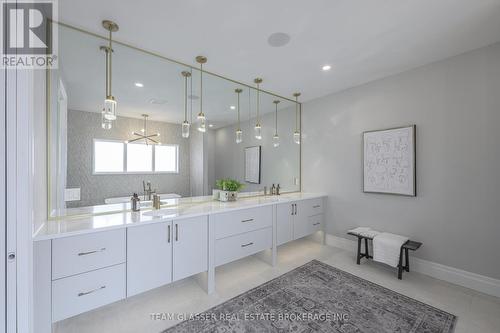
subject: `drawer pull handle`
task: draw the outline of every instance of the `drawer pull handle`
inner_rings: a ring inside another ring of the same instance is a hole
[[[254,220],[253,217],[252,219],[248,219],[240,221],[243,223],[250,222],[252,222]]]
[[[102,286],[100,287],[86,292],[82,292],[78,293],[78,297],[84,296],[98,291],[106,288],[106,286]]]
[[[320,225],[322,223],[318,222],[316,223],[314,223],[313,226]]]
[[[178,224],[175,224],[175,241],[178,241]]]
[[[167,234],[168,234],[167,241],[169,244],[171,240],[171,227],[172,226],[168,225],[168,229]]]
[[[251,243],[243,244],[241,246],[242,248],[250,246],[254,244],[253,242],[249,242]]]
[[[319,208],[322,206],[318,205],[314,205],[313,208]]]
[[[102,248],[100,249],[86,252],[82,252],[78,253],[78,256],[83,256],[92,254],[105,251],[106,249],[107,248]]]

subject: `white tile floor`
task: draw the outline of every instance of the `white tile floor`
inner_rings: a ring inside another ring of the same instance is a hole
[[[57,333],[118,332],[122,333],[137,332],[145,333],[150,332],[158,333],[175,323],[175,321],[151,320],[150,313],[197,313],[205,310],[305,263],[313,259],[317,259],[331,265],[403,294],[459,316],[455,333],[485,333],[500,332],[500,299],[486,295],[423,275],[413,272],[404,275],[403,280],[397,280],[394,269],[372,262],[364,262],[359,266],[355,264],[355,254],[341,249],[321,245],[308,239],[303,239],[284,245],[278,249],[278,264],[274,268],[254,256],[219,267],[216,272],[217,292],[209,296],[202,290],[194,279],[186,279],[148,292],[57,323],[53,330]]]

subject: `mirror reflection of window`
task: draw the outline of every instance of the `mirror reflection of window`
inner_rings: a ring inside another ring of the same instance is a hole
[[[178,173],[178,145],[155,145],[155,172],[165,172]]]
[[[153,146],[140,143],[136,143],[130,144],[130,142],[127,146],[127,172],[152,172]]]
[[[101,140],[94,140],[94,174],[103,173],[113,173],[124,172],[123,158],[124,154],[124,145],[122,142],[118,142]]]

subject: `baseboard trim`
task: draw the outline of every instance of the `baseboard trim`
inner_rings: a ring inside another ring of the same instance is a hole
[[[415,257],[410,257],[410,270],[423,274],[448,282],[474,290],[497,297],[500,297],[500,280],[455,268]],[[337,247],[352,252],[356,252],[357,245],[356,241],[329,234],[326,234],[326,244],[330,246]]]

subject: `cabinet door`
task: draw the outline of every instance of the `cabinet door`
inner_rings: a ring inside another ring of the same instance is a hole
[[[143,226],[127,228],[127,296],[131,296],[172,282],[172,222],[160,223]]]
[[[309,205],[308,200],[304,200],[295,202],[295,213],[293,219],[293,239],[295,240],[306,236],[310,234],[310,228],[308,218],[308,207]]]
[[[173,279],[174,281],[208,270],[208,225],[207,216],[178,220],[173,222]]]
[[[282,204],[277,205],[277,246],[288,242],[293,239],[293,225],[294,207],[294,203],[288,203]]]

